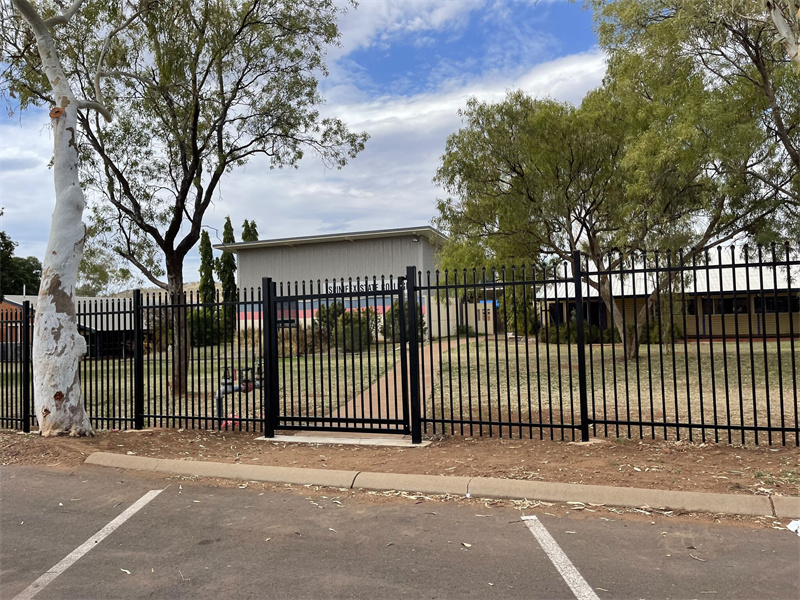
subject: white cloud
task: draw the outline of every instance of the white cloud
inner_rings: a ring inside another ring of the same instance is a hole
[[[340,30],[342,34],[341,47],[331,50],[330,56],[333,61],[357,50],[375,45],[379,46],[400,35],[441,30],[446,27],[450,30],[457,30],[464,27],[471,12],[481,8],[486,4],[486,0],[465,0],[456,2],[437,0],[393,0],[389,2],[379,2],[371,0],[363,0],[356,10],[350,8],[340,21]],[[346,4],[343,0],[340,5]]]
[[[327,170],[311,157],[303,161],[299,169],[270,170],[265,161],[254,160],[224,178],[216,203],[208,211],[204,223],[220,232],[226,215],[230,215],[238,237],[243,219],[256,219],[261,238],[279,238],[335,231],[356,231],[428,224],[435,213],[435,200],[441,193],[432,182],[447,136],[461,125],[457,112],[472,95],[484,101],[501,101],[509,90],[521,89],[536,97],[548,97],[578,103],[587,91],[599,85],[605,72],[605,58],[598,49],[538,64],[521,72],[511,61],[498,60],[496,67],[473,77],[457,70],[441,73],[437,89],[409,96],[390,95],[370,99],[357,80],[336,80],[324,90],[328,101],[322,112],[342,118],[352,130],[366,130],[371,136],[365,151],[341,171]],[[20,245],[16,254],[44,256],[53,204],[52,176],[47,169],[52,147],[46,115],[26,114],[21,126],[5,122],[0,129],[3,162],[0,205],[7,207],[1,225]],[[357,12],[365,16],[347,23],[346,38],[348,47],[371,44],[389,31],[412,30],[456,25],[459,18],[485,2],[397,1],[406,12],[395,7],[395,2],[371,2],[364,0]],[[198,259],[194,252],[186,260],[184,272],[187,282],[197,280]]]
[[[442,193],[432,182],[447,136],[461,125],[457,112],[471,96],[487,101],[501,101],[509,90],[522,89],[532,95],[579,103],[587,91],[600,85],[605,69],[605,57],[597,50],[541,64],[512,80],[496,78],[446,82],[439,91],[408,97],[386,97],[363,102],[329,105],[326,110],[344,119],[352,129],[369,131],[371,137],[364,152],[341,171],[325,170],[317,161],[305,160],[298,170],[266,171],[261,162],[253,161],[242,170],[235,171],[224,183],[223,201],[216,205],[206,222],[220,228],[226,214],[230,214],[237,230],[243,219],[256,218],[262,238],[291,237],[333,231],[356,231],[427,224],[435,214],[435,199]]]
[[[0,122],[0,146],[2,153],[0,160],[0,207],[4,207],[4,214],[0,221],[0,230],[6,231],[19,245],[15,252],[16,256],[35,256],[41,259],[45,253],[50,224],[50,218],[54,208],[54,187],[52,171],[47,168],[52,155],[53,142],[46,111],[33,110],[18,120]]]

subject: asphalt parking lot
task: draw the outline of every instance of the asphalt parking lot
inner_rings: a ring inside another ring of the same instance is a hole
[[[256,485],[219,487],[205,481],[85,466],[70,474],[31,468],[0,468],[0,597],[5,598],[222,598],[799,598],[800,538],[791,533],[739,526],[713,526],[663,518],[653,521],[632,520],[612,513],[576,514],[536,512],[537,522],[521,519],[535,513],[465,504],[402,499],[374,502],[332,489],[306,489],[303,493],[274,491]],[[541,529],[552,538],[552,545],[540,542]],[[105,530],[105,536],[94,542],[92,537]]]

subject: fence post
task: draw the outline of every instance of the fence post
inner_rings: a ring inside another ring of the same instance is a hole
[[[22,355],[21,357],[23,366],[22,373],[22,407],[23,433],[30,433],[31,425],[31,402],[32,398],[31,387],[32,383],[31,336],[31,305],[30,301],[24,300],[22,308]]]
[[[575,290],[577,347],[580,407],[580,419],[581,439],[584,443],[589,441],[589,424],[586,367],[584,317],[584,307],[582,293],[581,253],[577,249],[573,254],[573,282]]]
[[[406,321],[406,303],[405,298],[406,278],[401,276],[397,281],[399,293],[398,298],[399,312],[398,319],[400,342],[401,394],[402,400],[403,430],[406,435],[410,430],[410,417],[408,383],[408,339]]]
[[[420,357],[416,291],[416,267],[408,266],[406,277],[406,289],[408,296],[409,367],[409,374],[411,425],[412,444],[418,444],[422,441],[420,394]]]
[[[139,430],[143,429],[144,425],[144,349],[143,320],[144,322],[142,295],[141,290],[135,289],[133,295],[133,303],[132,307],[133,313],[134,341],[134,375],[133,380],[134,392],[134,429]]]
[[[264,392],[263,396],[264,402],[262,409],[264,424],[264,437],[273,438],[278,424],[279,416],[279,393],[278,370],[277,335],[276,284],[268,276],[262,279],[262,305],[261,309],[262,333],[263,337],[262,346],[264,361]]]

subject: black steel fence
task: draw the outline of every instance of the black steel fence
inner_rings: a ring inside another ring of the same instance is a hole
[[[78,304],[78,324],[89,345],[81,373],[86,405],[95,426],[102,429],[153,427],[220,428],[264,431],[311,429],[411,434],[415,441],[428,434],[587,439],[590,435],[800,445],[798,410],[798,348],[800,332],[800,259],[787,245],[765,249],[730,248],[694,253],[615,253],[594,258],[579,254],[550,266],[421,273],[410,267],[405,277],[278,283],[265,279],[263,290],[243,291],[238,302],[203,303],[191,295],[179,300],[136,292],[133,297]],[[33,309],[27,303],[0,311],[0,426],[25,429],[36,423],[31,409],[33,368],[29,361]]]
[[[585,439],[590,435],[724,441],[728,443],[800,444],[798,412],[798,335],[800,331],[800,262],[787,244],[779,250],[718,249],[713,252],[610,254],[592,261],[576,252],[572,260],[541,269],[517,268],[418,274],[419,301],[430,308],[430,334],[421,354],[423,422],[429,433],[547,437],[562,439]]]

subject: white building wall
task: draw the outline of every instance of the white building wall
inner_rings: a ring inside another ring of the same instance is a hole
[[[406,237],[394,237],[383,239],[340,241],[249,249],[240,248],[238,252],[238,281],[240,288],[259,288],[263,277],[270,277],[278,283],[320,281],[352,278],[393,277],[405,276],[407,266],[415,266],[422,272],[435,269],[435,250],[426,238],[420,237],[416,243],[410,235]]]

